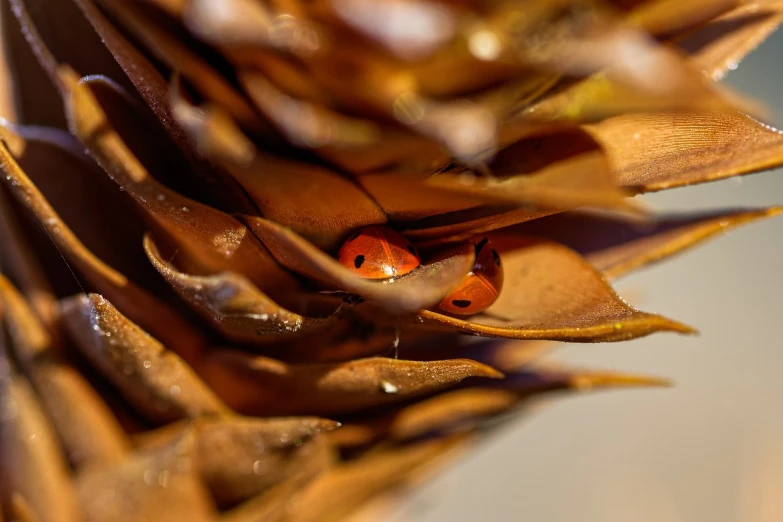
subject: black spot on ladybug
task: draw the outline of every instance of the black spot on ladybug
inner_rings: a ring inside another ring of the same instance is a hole
[[[495,249],[492,249],[491,252],[496,266],[500,267],[501,264],[501,260],[499,255]]]
[[[354,260],[354,265],[356,269],[360,268],[363,264],[365,260],[365,256],[363,255],[357,255]]]
[[[355,294],[349,294],[343,298],[343,302],[349,305],[357,305],[363,303],[364,301],[363,297],[360,296]]]
[[[474,245],[475,249],[475,255],[478,256],[481,251],[488,242],[488,238],[483,238],[480,242]]]
[[[418,254],[414,246],[413,245],[409,245],[406,247],[409,252],[415,256],[419,257],[418,256]]]
[[[469,300],[452,300],[452,304],[457,307],[460,308],[468,308],[473,303]]]

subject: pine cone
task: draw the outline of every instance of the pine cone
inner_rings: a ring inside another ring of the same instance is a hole
[[[778,213],[778,208],[722,211],[686,216],[654,216],[632,196],[769,169],[783,164],[783,134],[759,121],[764,109],[715,83],[783,21],[783,3],[729,0],[553,0],[493,2],[434,0],[4,0],[3,29],[16,109],[0,126],[0,261],[0,320],[0,458],[2,511],[10,519],[37,521],[336,521],[419,478],[546,392],[666,383],[665,379],[561,367],[539,360],[555,342],[616,342],[659,332],[692,333],[690,326],[628,306],[610,287],[610,280],[679,252],[729,228]]]

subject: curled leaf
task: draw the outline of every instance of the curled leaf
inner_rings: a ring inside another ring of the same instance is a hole
[[[62,303],[63,321],[71,336],[84,354],[100,372],[104,374],[136,409],[155,421],[168,421],[208,414],[226,412],[227,408],[185,362],[121,314],[102,296],[92,294],[73,297]]]
[[[144,240],[144,248],[152,264],[179,295],[201,315],[206,318],[225,338],[244,343],[256,343],[287,339],[299,335],[303,336],[319,332],[333,325],[337,319],[336,315],[324,318],[305,317],[290,311],[277,304],[241,275],[229,272],[208,276],[195,276],[178,271],[174,266],[163,259],[151,237],[147,235]]]
[[[409,312],[432,306],[442,300],[470,270],[473,265],[475,254],[472,245],[464,245],[452,252],[450,256],[423,265],[403,278],[390,282],[374,282],[360,277],[292,231],[271,221],[261,218],[245,216],[245,220],[279,262],[290,269],[338,289],[358,294],[370,302],[376,303],[390,312]]]
[[[625,340],[661,331],[693,333],[692,329],[682,324],[657,315],[641,312],[627,305],[604,280],[602,276],[579,255],[564,246],[528,237],[497,235],[492,239],[504,262],[505,281],[497,301],[483,313],[466,320],[427,310],[418,313],[418,322],[445,331],[458,331],[478,335],[524,339],[545,339],[581,342],[614,341]]]
[[[316,413],[324,415],[353,411],[401,401],[445,389],[469,377],[500,378],[502,374],[490,367],[467,359],[456,359],[423,362],[381,358],[358,359],[343,363],[291,365],[265,357],[248,355],[240,352],[222,350],[212,352],[206,356],[203,371],[210,383],[234,409],[249,414]]]

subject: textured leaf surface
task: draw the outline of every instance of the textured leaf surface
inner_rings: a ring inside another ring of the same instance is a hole
[[[70,334],[81,350],[97,369],[107,377],[133,406],[151,419],[162,421],[167,421],[207,414],[226,412],[226,407],[184,361],[122,315],[102,296],[93,294],[73,297],[63,302],[62,309],[64,322]]]
[[[226,401],[235,409],[244,413],[269,415],[304,412],[328,415],[388,404],[431,393],[450,387],[469,377],[501,378],[502,374],[488,366],[466,359],[421,362],[376,357],[349,361],[343,363],[290,365],[270,358],[223,350],[212,352],[206,356],[203,369],[205,376]]]
[[[418,313],[418,322],[445,330],[453,330],[480,335],[526,339],[553,339],[575,341],[620,341],[662,331],[694,333],[689,327],[663,317],[635,310],[618,297],[600,274],[580,256],[564,246],[523,236],[500,235],[492,239],[504,261],[505,282],[497,301],[483,313],[468,320],[460,319],[427,310]]]
[[[335,250],[351,231],[365,226],[385,224],[387,216],[371,198],[348,178],[327,169],[279,159],[272,156],[258,154],[250,167],[228,166],[229,170],[248,192],[264,218],[288,227],[317,246],[327,250]]]
[[[614,168],[616,183],[641,192],[662,190],[770,169],[783,164],[783,133],[739,113],[707,114],[661,114],[630,115],[613,118],[589,127],[590,132],[605,146]]]
[[[290,311],[277,304],[264,294],[248,280],[239,274],[227,272],[211,276],[194,276],[179,271],[172,265],[163,259],[152,239],[146,235],[144,242],[144,248],[152,264],[181,297],[228,339],[246,343],[257,343],[313,334],[333,326],[337,318],[336,314],[325,318],[305,317]]]

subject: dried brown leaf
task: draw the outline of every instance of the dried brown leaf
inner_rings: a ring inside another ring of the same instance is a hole
[[[182,92],[183,88],[180,76],[176,73],[169,88],[168,99],[173,117],[192,140],[199,155],[221,164],[249,165],[256,156],[256,148],[252,141],[246,136],[227,112],[215,105],[205,105],[198,107],[187,101]]]
[[[144,229],[133,203],[84,151],[84,146],[66,131],[42,127],[18,126],[0,122],[0,134],[6,146],[24,172],[46,200],[92,253],[136,282],[148,281],[150,274],[144,271],[144,258],[138,248]],[[93,212],[85,212],[85,208],[90,208]],[[100,215],[102,219],[95,219],[95,215]]]
[[[417,270],[393,282],[374,282],[360,277],[289,229],[262,218],[245,216],[245,220],[280,263],[292,270],[338,289],[359,294],[369,302],[375,303],[393,313],[416,311],[438,303],[470,270],[473,265],[475,254],[472,245],[468,244],[453,250],[450,255],[422,265]]]
[[[292,279],[278,266],[252,234],[238,221],[218,210],[185,197],[166,187],[154,179],[129,148],[115,129],[89,86],[78,79],[71,69],[63,68],[60,72],[65,98],[66,111],[72,129],[107,173],[137,201],[140,207],[164,232],[177,248],[179,263],[193,273],[209,274],[229,270],[243,274],[262,288],[296,285]]]
[[[56,324],[59,319],[59,313],[56,297],[40,261],[35,254],[16,218],[11,212],[10,201],[4,189],[0,188],[0,243],[4,245],[0,253],[0,264],[6,272],[17,281],[21,291],[39,319],[43,322],[50,331],[54,330]]]
[[[778,207],[763,209],[721,211],[687,215],[659,216],[655,221],[642,223],[617,217],[601,216],[578,212],[560,214],[519,226],[515,230],[520,233],[547,238],[566,245],[580,253],[607,277],[615,278],[636,269],[669,257],[734,228],[754,221],[778,215],[782,209]]]
[[[279,520],[302,522],[334,522],[342,520],[351,513],[377,494],[401,486],[421,475],[432,471],[450,457],[469,441],[464,437],[456,436],[415,443],[409,445],[381,450],[350,463],[335,468],[316,479],[286,506],[286,515]],[[228,519],[234,522],[238,522],[243,519]]]
[[[60,360],[52,345],[52,339],[22,297],[4,277],[0,274],[0,300],[5,306],[7,326],[12,338],[14,355],[36,388],[42,403],[64,447],[71,462],[78,470],[80,466],[120,461],[129,448],[129,441],[109,409],[97,393],[76,370]]]
[[[783,3],[774,1],[750,1],[717,18],[674,39],[674,43],[684,52],[690,55],[690,60],[693,65],[715,81],[722,79],[729,71],[734,69],[741,60],[771,35],[783,21]]]
[[[10,505],[14,496],[20,496],[35,521],[46,522],[77,522],[81,520],[73,486],[65,458],[61,453],[56,437],[28,381],[11,370],[2,345],[4,341],[0,335],[0,442],[0,468],[3,502]]]
[[[85,247],[73,232],[59,216],[21,168],[4,144],[0,142],[0,157],[4,174],[0,179],[19,203],[35,216],[59,251],[92,287],[107,295],[121,307],[127,315],[163,339],[180,353],[191,354],[201,344],[200,337],[178,314],[150,294],[138,287],[123,274],[106,264]]]
[[[186,520],[194,522],[210,522],[216,519],[216,515],[207,491],[198,479],[195,462],[195,440],[192,432],[188,432],[162,448],[133,454],[117,465],[89,468],[77,477],[76,486],[86,522],[166,522],[176,520]]]
[[[203,369],[205,376],[218,393],[235,409],[244,413],[262,415],[313,413],[324,415],[346,412],[402,401],[448,388],[469,377],[500,378],[502,374],[488,366],[466,359],[421,362],[382,358],[359,359],[342,363],[290,365],[270,358],[225,350],[207,353]]]
[[[167,103],[167,85],[160,73],[139,50],[134,47],[107,19],[91,0],[70,0],[78,5],[85,17],[100,36],[103,44],[111,53],[149,108],[188,159],[193,173],[208,184],[211,199],[227,204],[236,204],[237,196],[235,185],[229,177],[202,163],[194,153],[195,145],[185,129],[180,126],[174,114],[176,108]]]
[[[350,232],[363,226],[386,224],[386,216],[377,203],[351,180],[336,172],[318,166],[280,159],[270,155],[258,154],[250,167],[226,166],[232,175],[241,183],[257,206],[262,216],[289,228],[318,247],[327,250],[335,250]]]
[[[422,176],[390,173],[371,173],[358,176],[356,181],[380,206],[390,219],[396,222],[414,222],[421,219],[472,208],[484,203],[485,199],[474,195],[449,192],[436,187],[429,186],[423,182]]]
[[[649,387],[668,386],[669,382],[660,378],[623,373],[549,367],[540,364],[528,369],[520,369],[507,375],[505,379],[497,381],[493,386],[478,386],[448,391],[423,400],[388,411],[365,420],[348,423],[328,435],[330,440],[341,447],[362,447],[382,439],[388,439],[400,441],[413,440],[429,435],[456,432],[471,432],[481,427],[489,419],[497,419],[502,415],[522,406],[526,400],[541,393],[566,390],[596,390],[625,387]]]
[[[783,133],[742,114],[734,113],[700,114],[686,113],[659,113],[620,116],[588,127],[589,131],[604,145],[612,164],[616,183],[640,192],[654,191],[710,181],[772,168],[783,164]]]
[[[682,0],[651,0],[646,2],[642,2],[626,16],[626,21],[652,34],[659,35],[671,34],[708,21],[741,4],[744,0],[698,0],[694,1]]]
[[[91,294],[69,298],[62,303],[63,321],[71,336],[83,353],[101,373],[105,375],[131,404],[150,419],[163,422],[202,415],[227,412],[227,408],[219,399],[185,362],[121,314],[102,296]]]
[[[144,240],[144,249],[153,265],[179,295],[225,337],[237,342],[257,344],[263,342],[270,342],[318,333],[333,326],[338,319],[337,315],[321,318],[303,316],[290,311],[277,304],[257,288],[246,278],[236,273],[226,272],[210,276],[195,276],[178,271],[174,266],[163,259],[149,234]]]
[[[498,202],[512,203],[556,209],[572,208],[582,206],[592,206],[616,209],[625,209],[632,208],[630,202],[625,199],[629,194],[612,184],[609,166],[605,154],[598,152],[594,152],[563,159],[536,172],[519,174],[499,171],[495,173],[497,177],[484,177],[469,173],[455,175],[443,174],[434,176],[426,180],[427,184],[451,191],[494,199]],[[515,162],[513,169],[518,168],[519,162]]]
[[[423,228],[405,230],[404,234],[420,248],[426,248],[465,241],[475,236],[514,225],[538,219],[558,212],[557,210],[547,209],[532,209],[525,206],[519,208],[497,207],[483,208],[481,212],[466,215],[459,213],[437,217],[437,224],[425,223]]]
[[[504,261],[505,282],[497,301],[483,313],[466,320],[427,310],[418,313],[418,323],[446,331],[457,331],[478,335],[524,339],[546,339],[579,342],[615,341],[630,339],[661,331],[693,333],[691,328],[661,316],[638,311],[626,304],[612,289],[598,272],[578,254],[561,245],[524,236],[496,235],[492,240]]]
[[[258,127],[258,118],[250,105],[232,85],[193,51],[156,23],[150,21],[138,4],[131,3],[121,0],[97,0],[100,5],[123,22],[124,26],[137,38],[159,59],[173,69],[177,70],[197,87],[202,95],[218,104],[230,113],[233,118],[243,124]]]
[[[334,429],[339,423],[315,417],[301,417],[258,419],[231,415],[220,417],[204,417],[191,422],[174,424],[144,435],[145,448],[149,448],[149,440],[153,439],[156,446],[175,438],[185,430],[192,430],[195,435],[195,467],[216,500],[221,505],[235,504],[293,477],[313,477],[332,465],[334,454],[319,433]]]

